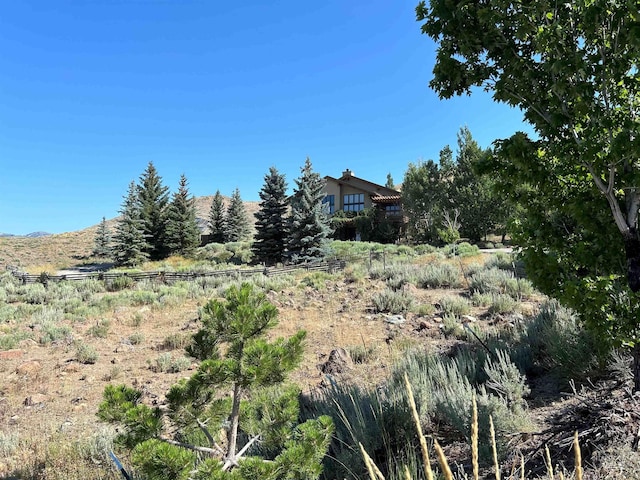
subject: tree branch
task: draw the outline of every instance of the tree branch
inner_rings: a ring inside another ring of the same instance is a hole
[[[163,437],[155,437],[159,440],[169,444],[182,447],[191,450],[199,452],[207,453],[213,456],[219,453],[215,449],[193,445],[177,441]]]
[[[238,461],[250,447],[254,443],[261,437],[255,436],[247,442],[247,444],[235,455],[233,459],[226,460],[222,468],[223,471],[228,471],[232,466],[236,466]]]

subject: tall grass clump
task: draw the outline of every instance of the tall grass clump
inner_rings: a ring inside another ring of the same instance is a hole
[[[405,291],[395,291],[388,289],[372,296],[372,300],[375,311],[379,313],[383,313],[400,314],[405,313],[410,310],[413,304],[413,297]]]

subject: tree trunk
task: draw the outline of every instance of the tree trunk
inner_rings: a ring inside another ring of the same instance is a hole
[[[625,251],[627,262],[627,270],[628,284],[630,288],[634,293],[640,291],[640,239],[636,228],[632,226],[624,236]]]
[[[235,383],[232,400],[231,423],[229,432],[227,452],[225,463],[235,464],[236,459],[236,449],[239,421],[240,399],[240,393],[241,389],[239,384]]]
[[[632,367],[633,371],[634,383],[633,393],[640,392],[640,343],[636,343],[633,348],[633,365]]]

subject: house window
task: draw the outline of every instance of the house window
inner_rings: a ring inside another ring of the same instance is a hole
[[[401,214],[401,209],[400,205],[396,204],[391,204],[393,205],[385,205],[385,212],[386,216],[390,216],[399,215]]]
[[[357,212],[364,210],[364,193],[359,193],[357,194],[345,194],[343,198],[343,210],[346,212],[352,211]]]
[[[335,195],[326,195],[322,201],[322,203],[327,206],[325,206],[327,214],[331,214],[331,215],[335,213]]]

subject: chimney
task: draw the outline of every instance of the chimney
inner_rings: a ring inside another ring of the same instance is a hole
[[[352,171],[351,170],[347,168],[346,170],[342,172],[342,177],[344,178],[348,178],[353,176],[354,175]]]

